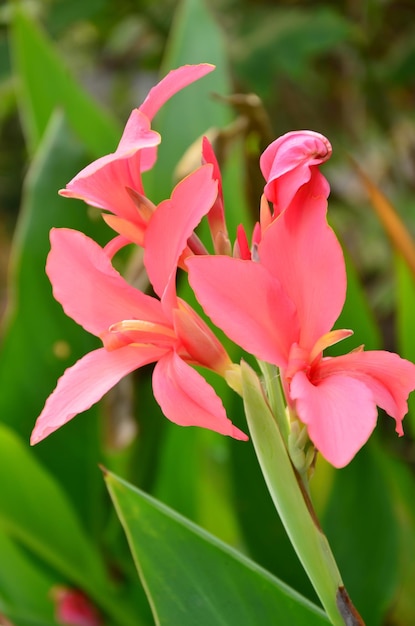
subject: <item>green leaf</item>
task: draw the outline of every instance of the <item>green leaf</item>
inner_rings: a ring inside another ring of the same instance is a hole
[[[106,565],[96,548],[86,534],[68,500],[57,482],[41,465],[34,456],[33,450],[24,445],[13,431],[4,425],[0,425],[0,481],[2,485],[2,492],[0,500],[0,528],[4,529],[15,538],[39,559],[54,570],[57,582],[62,582],[62,578],[85,591],[96,604],[109,614],[118,626],[140,626],[147,623],[136,610],[137,603],[130,604],[123,588],[118,588],[108,577]],[[0,585],[0,598],[5,588]],[[140,587],[137,583],[137,594]]]
[[[402,462],[391,456],[382,455],[381,462],[393,499],[393,505],[397,520],[397,532],[399,543],[398,563],[399,571],[398,584],[395,589],[395,594],[391,602],[388,617],[391,624],[415,624],[415,606],[414,602],[415,590],[415,528],[414,477],[410,466],[406,463]]]
[[[275,623],[291,624],[309,626],[329,623],[322,612],[279,581],[250,561],[162,504],[109,472],[106,476],[107,485],[128,539],[137,567],[146,589],[153,609],[155,620],[162,626],[184,626],[222,624],[227,626],[244,624],[244,626]]]
[[[401,356],[415,362],[415,335],[413,331],[414,326],[413,321],[413,315],[415,308],[415,281],[413,273],[402,258],[399,256],[395,257],[397,289],[396,290],[396,326],[398,350]],[[405,423],[408,423],[412,433],[415,434],[415,395],[413,392],[409,398],[409,415]]]
[[[4,531],[0,528],[0,612],[4,614],[11,619],[16,619],[15,614],[18,609],[19,620],[18,624],[22,626],[37,624],[52,626],[56,623],[53,618],[53,604],[49,595],[53,582],[53,578],[45,573],[31,561],[28,557]]]
[[[67,201],[57,195],[57,191],[84,162],[84,152],[69,132],[61,115],[57,115],[51,123],[38,152],[29,169],[25,182],[23,203],[18,222],[12,250],[12,268],[9,287],[9,305],[0,354],[0,419],[14,428],[28,441],[36,419],[60,375],[82,355],[97,346],[97,340],[86,332],[65,315],[61,307],[52,297],[51,286],[44,270],[46,258],[49,251],[49,230],[55,225],[77,228],[101,241],[107,236],[107,228],[101,220],[95,220],[81,203]],[[99,453],[98,409],[95,407],[37,446],[35,454],[45,462],[73,499],[86,525],[95,533],[102,520],[102,502],[103,488],[97,464],[103,460]]]
[[[33,452],[5,425],[0,425],[0,481],[2,485],[0,504],[0,525],[46,562],[71,580],[86,590],[97,586],[101,587],[106,584],[105,569],[98,555],[92,547],[62,490],[36,459]]]
[[[339,565],[347,588],[367,626],[379,626],[383,621],[388,611],[397,583],[398,527],[383,459],[384,455],[373,437],[348,466],[335,474],[332,490],[322,522]]]
[[[90,152],[97,157],[114,150],[120,137],[119,127],[109,114],[103,111],[93,99],[84,92],[70,74],[51,44],[33,20],[21,10],[15,7],[11,35],[11,45],[14,70],[18,79],[20,110],[29,149],[32,154],[38,146],[52,114],[58,106],[63,109],[72,127]]]

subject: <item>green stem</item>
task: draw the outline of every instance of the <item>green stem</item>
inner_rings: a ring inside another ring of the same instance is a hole
[[[241,366],[244,405],[251,437],[268,489],[293,546],[332,624],[336,626],[364,626],[362,619],[354,608],[345,589],[336,563],[327,540],[321,529],[306,490],[290,460],[280,425],[288,423],[280,385],[275,385],[275,369],[269,369],[261,363],[261,367],[266,377],[272,410],[257,375],[245,362]]]

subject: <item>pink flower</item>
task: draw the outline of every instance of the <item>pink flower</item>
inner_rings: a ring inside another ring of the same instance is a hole
[[[148,207],[139,202],[129,190],[140,194],[144,193],[141,177],[141,173],[151,168],[156,160],[157,146],[161,140],[159,134],[151,129],[151,122],[153,118],[166,101],[183,88],[213,70],[215,66],[208,64],[182,66],[166,75],[149,93],[142,105],[131,113],[118,146],[114,153],[101,157],[86,167],[73,178],[64,189],[59,192],[62,196],[78,198],[93,206],[100,208],[115,215],[105,215],[104,219],[118,232],[127,230],[133,241],[142,245],[142,239],[149,217]]]
[[[83,593],[77,590],[64,587],[55,587],[52,591],[52,596],[56,605],[56,613],[55,617],[58,623],[67,626],[102,626],[103,622],[97,610]]]
[[[67,229],[51,230],[51,250],[47,262],[47,273],[52,283],[54,296],[62,305],[66,313],[90,332],[101,338],[105,346],[86,355],[64,373],[38,419],[30,443],[37,443],[78,414],[94,404],[125,375],[146,364],[156,362],[153,374],[153,388],[155,397],[166,417],[179,425],[197,425],[240,439],[247,439],[245,435],[231,423],[219,398],[213,389],[191,365],[201,365],[224,376],[233,365],[223,347],[200,317],[175,292],[175,279],[178,260],[186,246],[187,239],[203,215],[207,213],[216,198],[217,186],[212,177],[212,166],[205,165],[182,181],[171,196],[151,218],[146,233],[148,241],[145,252],[146,267],[153,286],[160,299],[149,296],[131,287],[112,266],[109,257],[99,245],[81,233]],[[171,219],[178,228],[171,229]],[[190,210],[195,202],[196,209]]]
[[[206,313],[231,339],[258,358],[280,366],[283,384],[290,409],[307,426],[310,439],[325,458],[337,468],[347,464],[368,439],[376,424],[378,405],[396,420],[396,433],[403,435],[402,420],[407,410],[407,396],[415,387],[415,365],[394,354],[384,351],[355,351],[340,357],[323,357],[323,349],[350,335],[350,331],[331,331],[343,307],[346,290],[346,277],[342,250],[326,219],[326,201],[324,195],[310,195],[306,203],[295,202],[266,228],[258,247],[258,262],[221,256],[211,257],[196,256],[186,259],[190,283]]]

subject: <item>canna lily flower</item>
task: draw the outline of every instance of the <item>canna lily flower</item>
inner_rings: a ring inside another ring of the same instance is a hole
[[[415,365],[388,351],[364,351],[360,349],[338,357],[323,356],[324,349],[351,335],[351,330],[331,330],[344,304],[346,292],[346,274],[341,247],[326,220],[326,201],[323,195],[312,195],[307,203],[296,203],[271,223],[264,233],[257,249],[257,262],[221,256],[194,256],[186,259],[190,283],[205,312],[231,339],[256,357],[279,366],[290,414],[307,425],[309,438],[325,458],[336,467],[344,467],[366,442],[376,425],[378,405],[395,419],[397,435],[403,435],[402,420],[407,411],[407,397],[415,387]]]
[[[227,417],[221,401],[212,388],[191,365],[200,365],[227,377],[234,368],[228,354],[209,328],[190,306],[176,295],[175,282],[178,261],[186,247],[186,242],[203,215],[209,211],[217,196],[217,184],[212,177],[212,166],[207,164],[183,180],[172,194],[172,199],[163,203],[150,219],[146,233],[145,264],[149,278],[159,299],[147,295],[130,286],[113,267],[107,253],[95,242],[79,232],[67,229],[52,229],[51,234],[51,250],[48,257],[46,269],[52,284],[54,296],[62,305],[66,313],[87,330],[102,339],[104,346],[86,355],[64,373],[38,419],[30,443],[37,443],[78,414],[94,404],[125,375],[149,363],[156,363],[152,377],[154,395],[166,417],[179,425],[198,425],[238,439],[247,439],[246,435],[234,426]],[[169,227],[173,218],[176,228]]]
[[[66,313],[87,330],[102,339],[104,346],[86,355],[64,372],[38,419],[32,434],[31,444],[37,443],[78,414],[86,410],[95,403],[124,376],[147,364],[156,362],[152,378],[155,397],[166,417],[177,424],[201,426],[238,439],[246,439],[245,435],[234,426],[227,417],[223,405],[213,389],[191,365],[199,365],[210,369],[224,376],[232,364],[224,348],[199,316],[175,294],[173,272],[161,300],[142,293],[128,284],[113,267],[108,257],[100,246],[82,233],[68,229],[52,229],[51,234],[51,249],[47,262],[47,272],[53,286],[54,296],[62,305]]]
[[[213,70],[214,66],[210,64],[182,66],[166,75],[156,86],[152,88],[141,106],[133,110],[128,120],[118,146],[114,153],[101,157],[86,167],[73,178],[64,189],[59,192],[62,196],[82,199],[89,205],[100,208],[114,215],[104,214],[103,216],[107,223],[118,232],[125,229],[127,223],[134,224],[136,233],[133,228],[130,233],[140,239],[148,221],[149,208],[143,196],[144,192],[140,173],[149,170],[153,166],[157,156],[157,147],[161,140],[160,135],[151,128],[151,121],[162,106],[176,93]],[[155,208],[150,204],[150,213]]]

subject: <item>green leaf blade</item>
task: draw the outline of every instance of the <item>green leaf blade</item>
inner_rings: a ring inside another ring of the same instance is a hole
[[[327,624],[328,620],[321,611],[255,564],[162,504],[108,472],[106,478],[107,485],[126,534],[138,569],[150,599],[157,624],[164,626],[190,626],[233,625],[255,626],[259,624],[282,623],[309,626]]]
[[[21,10],[15,8],[11,36],[12,59],[19,82],[19,100],[23,123],[30,152],[33,154],[38,146],[54,111],[57,107],[63,109],[72,127],[94,156],[100,156],[115,149],[120,135],[117,123],[86,94],[69,72],[51,44],[36,24]]]

